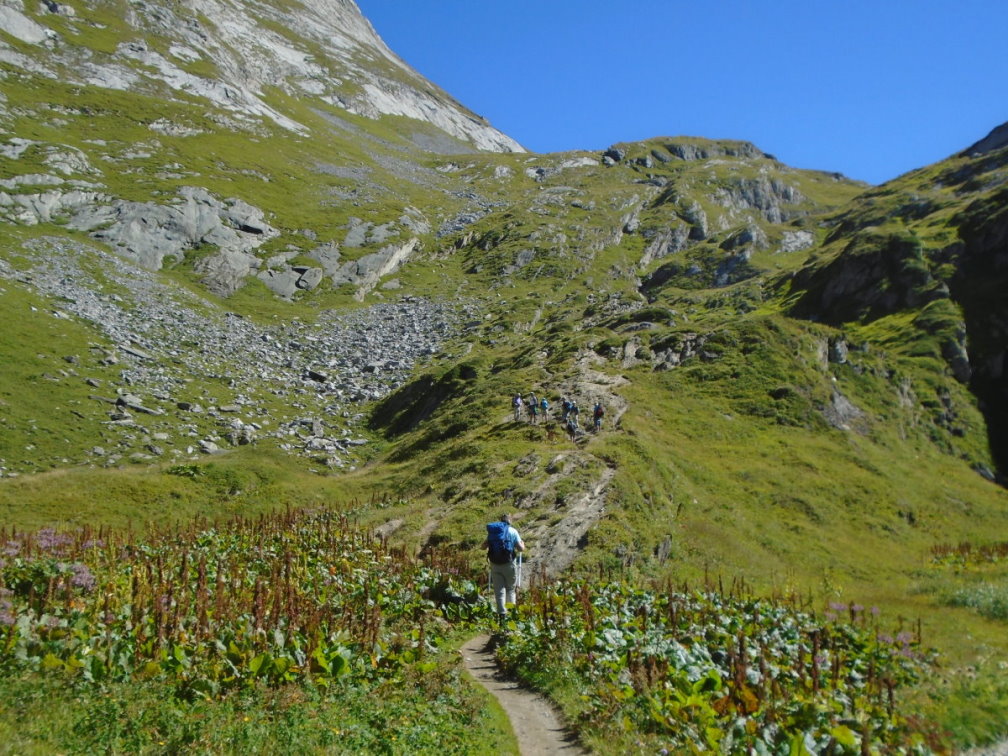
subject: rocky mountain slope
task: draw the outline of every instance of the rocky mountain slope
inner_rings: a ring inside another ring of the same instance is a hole
[[[967,538],[1004,525],[1006,442],[1004,269],[1005,148],[1000,130],[959,155],[876,188],[833,174],[792,169],[750,143],[663,136],[594,152],[530,155],[396,59],[350,1],[314,0],[306,4],[115,2],[30,5],[8,0],[0,8],[0,277],[2,320],[0,473],[9,476],[54,469],[151,465],[151,474],[226,450],[251,455],[279,448],[313,472],[340,470],[364,488],[396,496],[397,507],[372,513],[383,534],[420,548],[447,540],[467,549],[489,502],[517,509],[529,539],[548,546],[543,572],[598,565],[653,573],[709,566],[770,576],[795,568],[811,580],[840,565],[854,573],[898,537],[903,560],[943,537]],[[534,390],[557,406],[561,394],[609,409],[602,434],[512,423],[507,397]]]

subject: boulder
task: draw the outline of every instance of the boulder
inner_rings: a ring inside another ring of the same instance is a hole
[[[255,256],[236,249],[226,248],[211,256],[201,260],[194,266],[194,270],[202,276],[202,281],[210,291],[223,297],[227,297],[235,293],[243,284],[246,277],[257,269],[260,261]]]
[[[303,290],[311,290],[317,287],[321,282],[324,276],[323,268],[294,266],[293,272],[300,274],[296,282],[296,287]]]
[[[339,249],[339,245],[334,242],[330,242],[317,247],[308,253],[308,257],[315,260],[320,263],[326,276],[330,276],[334,275],[340,266],[341,255]]]
[[[612,146],[603,153],[603,159],[609,159],[613,164],[618,163],[624,160],[626,156],[625,150]]]
[[[285,299],[291,299],[298,289],[298,285],[301,275],[290,269],[281,271],[267,270],[260,271],[257,276],[274,294]]]

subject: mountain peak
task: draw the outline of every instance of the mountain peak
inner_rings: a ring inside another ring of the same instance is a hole
[[[78,8],[53,2],[34,8],[19,0],[7,0],[0,8],[0,60],[28,72],[75,84],[148,94],[182,100],[201,97],[246,122],[267,118],[293,132],[307,131],[296,114],[276,103],[276,93],[298,100],[310,98],[362,117],[400,116],[426,122],[480,151],[523,152],[523,148],[412,69],[389,49],[352,0],[310,0],[297,4],[246,3],[239,5],[213,0],[134,3],[122,14],[111,3],[100,0]],[[8,37],[17,41],[17,48],[6,45]]]
[[[972,145],[961,153],[962,156],[976,156],[988,153],[1002,148],[1008,145],[1008,121],[995,128],[985,137]]]

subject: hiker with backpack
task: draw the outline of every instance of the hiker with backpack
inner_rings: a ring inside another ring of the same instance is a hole
[[[593,411],[593,428],[596,433],[601,430],[602,422],[605,412],[603,407],[600,402],[596,402]]]
[[[530,392],[527,404],[529,413],[530,423],[534,425],[537,424],[539,405],[538,399],[534,392]]]
[[[515,395],[512,400],[512,404],[514,415],[514,421],[518,423],[521,419],[523,403],[520,393]]]
[[[488,560],[490,564],[490,583],[495,599],[497,616],[502,626],[506,620],[508,603],[514,605],[516,598],[516,588],[518,581],[518,567],[515,563],[519,553],[525,551],[525,545],[517,531],[510,523],[510,515],[504,513],[498,521],[487,524],[487,538],[484,545],[487,549]]]
[[[561,418],[562,422],[566,423],[569,414],[572,406],[571,401],[564,395],[561,399],[562,416]]]
[[[540,412],[545,422],[548,422],[549,418],[549,404],[548,400],[545,396],[541,398],[539,404]]]

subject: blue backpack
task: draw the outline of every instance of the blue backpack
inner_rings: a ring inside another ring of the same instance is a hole
[[[515,555],[514,549],[515,545],[509,524],[501,521],[487,523],[488,559],[492,564],[508,564],[514,561]]]

